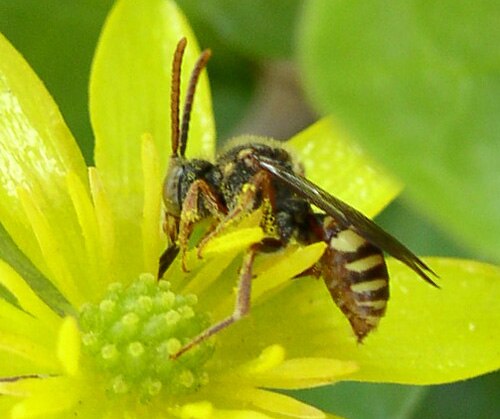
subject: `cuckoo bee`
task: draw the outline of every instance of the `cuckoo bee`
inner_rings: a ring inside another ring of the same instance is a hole
[[[301,167],[284,148],[275,142],[257,137],[242,137],[213,162],[185,157],[191,109],[198,79],[210,56],[210,50],[202,52],[192,72],[186,96],[181,124],[179,120],[180,72],[186,40],[182,39],[178,44],[173,60],[171,102],[172,154],[164,183],[165,229],[171,243],[160,259],[159,277],[163,274],[180,251],[183,260],[195,223],[209,217],[215,222],[198,244],[199,249],[232,222],[265,204],[269,216],[265,224],[272,220],[275,234],[247,248],[239,275],[239,282],[235,306],[232,314],[206,330],[179,351],[178,356],[196,344],[242,318],[249,312],[253,264],[257,253],[274,251],[284,248],[292,241],[305,245],[321,241],[327,243],[326,250],[318,262],[306,273],[321,276],[333,299],[350,323],[359,342],[375,328],[384,314],[389,296],[389,277],[384,257],[384,251],[401,261],[431,285],[437,286],[431,278],[432,270],[405,246],[357,210],[330,194],[304,177]],[[322,212],[314,212],[312,204]],[[264,230],[270,226],[263,225]]]

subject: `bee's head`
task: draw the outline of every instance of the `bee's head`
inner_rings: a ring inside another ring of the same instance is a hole
[[[177,45],[172,66],[171,107],[171,137],[172,153],[163,186],[163,198],[167,214],[175,218],[179,218],[182,207],[182,201],[190,181],[192,184],[194,162],[187,161],[184,156],[186,148],[189,128],[190,118],[194,95],[198,79],[202,71],[211,55],[211,51],[207,50],[203,51],[197,61],[191,75],[185,99],[181,123],[179,125],[180,80],[181,70],[181,66],[185,48],[187,43],[186,38],[182,38]]]

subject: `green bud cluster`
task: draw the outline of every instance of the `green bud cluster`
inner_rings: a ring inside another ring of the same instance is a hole
[[[208,326],[209,322],[207,314],[195,312],[197,298],[194,294],[178,295],[173,292],[168,281],[155,279],[151,274],[143,274],[127,288],[119,283],[111,284],[104,298],[97,304],[85,304],[80,311],[79,321],[82,332],[82,341],[83,351],[99,371],[105,372],[108,377],[107,391],[111,395],[138,393],[142,401],[146,401],[160,393],[175,395],[191,393],[207,382],[208,378],[202,367],[213,355],[213,341],[202,342],[175,359],[171,357]]]

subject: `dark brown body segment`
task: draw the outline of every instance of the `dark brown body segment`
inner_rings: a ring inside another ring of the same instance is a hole
[[[348,319],[359,342],[375,328],[385,313],[386,308],[389,297],[389,277],[384,257],[382,251],[368,242],[351,229],[340,230],[331,217],[324,217],[323,226],[328,246],[320,261],[320,271],[326,285],[333,299]]]

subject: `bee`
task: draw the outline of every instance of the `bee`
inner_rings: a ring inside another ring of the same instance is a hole
[[[327,245],[319,261],[305,273],[321,276],[332,298],[350,323],[359,343],[375,328],[384,315],[389,297],[389,276],[384,257],[384,251],[401,261],[431,285],[438,287],[429,275],[436,275],[426,264],[395,238],[354,208],[330,194],[306,178],[300,165],[278,142],[256,137],[243,137],[213,162],[199,159],[187,159],[185,155],[191,110],[197,81],[211,54],[210,49],[202,52],[192,72],[186,96],[181,123],[179,126],[180,73],[186,42],[184,38],[178,43],[173,61],[171,103],[172,153],[163,189],[165,212],[164,229],[171,243],[160,258],[159,277],[163,275],[180,251],[185,270],[184,260],[191,234],[196,223],[209,217],[214,221],[198,245],[198,250],[231,223],[262,206],[266,215],[262,224],[264,231],[272,229],[274,234],[251,246],[246,250],[240,270],[235,306],[232,314],[207,329],[180,350],[175,356],[179,356],[190,348],[240,319],[249,313],[254,259],[261,252],[270,252],[285,248],[292,241],[305,245],[322,241]],[[314,212],[313,205],[323,212]]]

